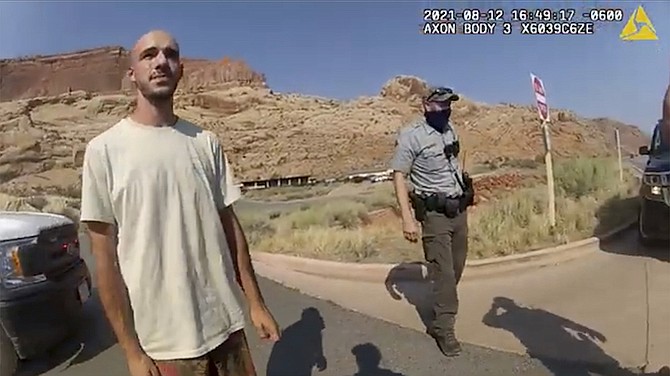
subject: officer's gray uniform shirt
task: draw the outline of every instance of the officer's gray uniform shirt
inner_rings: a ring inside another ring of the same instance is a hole
[[[449,163],[444,153],[444,148],[458,139],[452,125],[448,124],[444,133],[440,133],[428,125],[425,120],[421,119],[414,124],[402,130],[398,135],[395,152],[391,162],[391,169],[402,172],[409,175],[409,180],[415,193],[445,193],[449,196],[459,196],[464,193],[456,178],[457,173],[461,179],[458,158],[452,157]]]

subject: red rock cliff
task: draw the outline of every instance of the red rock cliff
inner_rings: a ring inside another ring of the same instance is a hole
[[[0,60],[0,101],[5,101],[42,96],[50,96],[65,93],[71,89],[102,93],[112,93],[133,88],[125,76],[128,66],[128,51],[118,45],[55,55]],[[265,76],[254,71],[244,62],[225,58],[219,61],[184,58],[185,73],[178,89],[185,91],[195,91],[206,88],[239,86],[266,87]]]

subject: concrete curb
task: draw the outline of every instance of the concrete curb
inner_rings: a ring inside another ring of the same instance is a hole
[[[364,282],[384,283],[391,272],[394,281],[422,281],[427,274],[425,265],[421,262],[394,264],[370,264],[348,263],[313,259],[301,257],[261,252],[251,252],[253,263],[260,263],[272,268],[287,269],[291,271],[333,279],[340,279]],[[540,267],[558,263],[568,261],[597,250],[601,241],[608,239],[626,230],[637,223],[636,219],[617,227],[597,237],[593,237],[549,248],[513,255],[468,261],[464,272],[463,279],[467,279],[488,277],[531,267]]]

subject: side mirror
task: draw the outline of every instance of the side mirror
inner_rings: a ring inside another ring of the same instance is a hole
[[[648,155],[649,153],[649,151],[648,146],[641,146],[639,149],[639,154],[642,155]]]

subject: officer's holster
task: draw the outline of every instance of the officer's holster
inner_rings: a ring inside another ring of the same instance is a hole
[[[419,222],[423,222],[425,220],[427,211],[424,200],[418,195],[414,192],[409,192],[409,196],[412,207],[414,210],[415,219]]]

